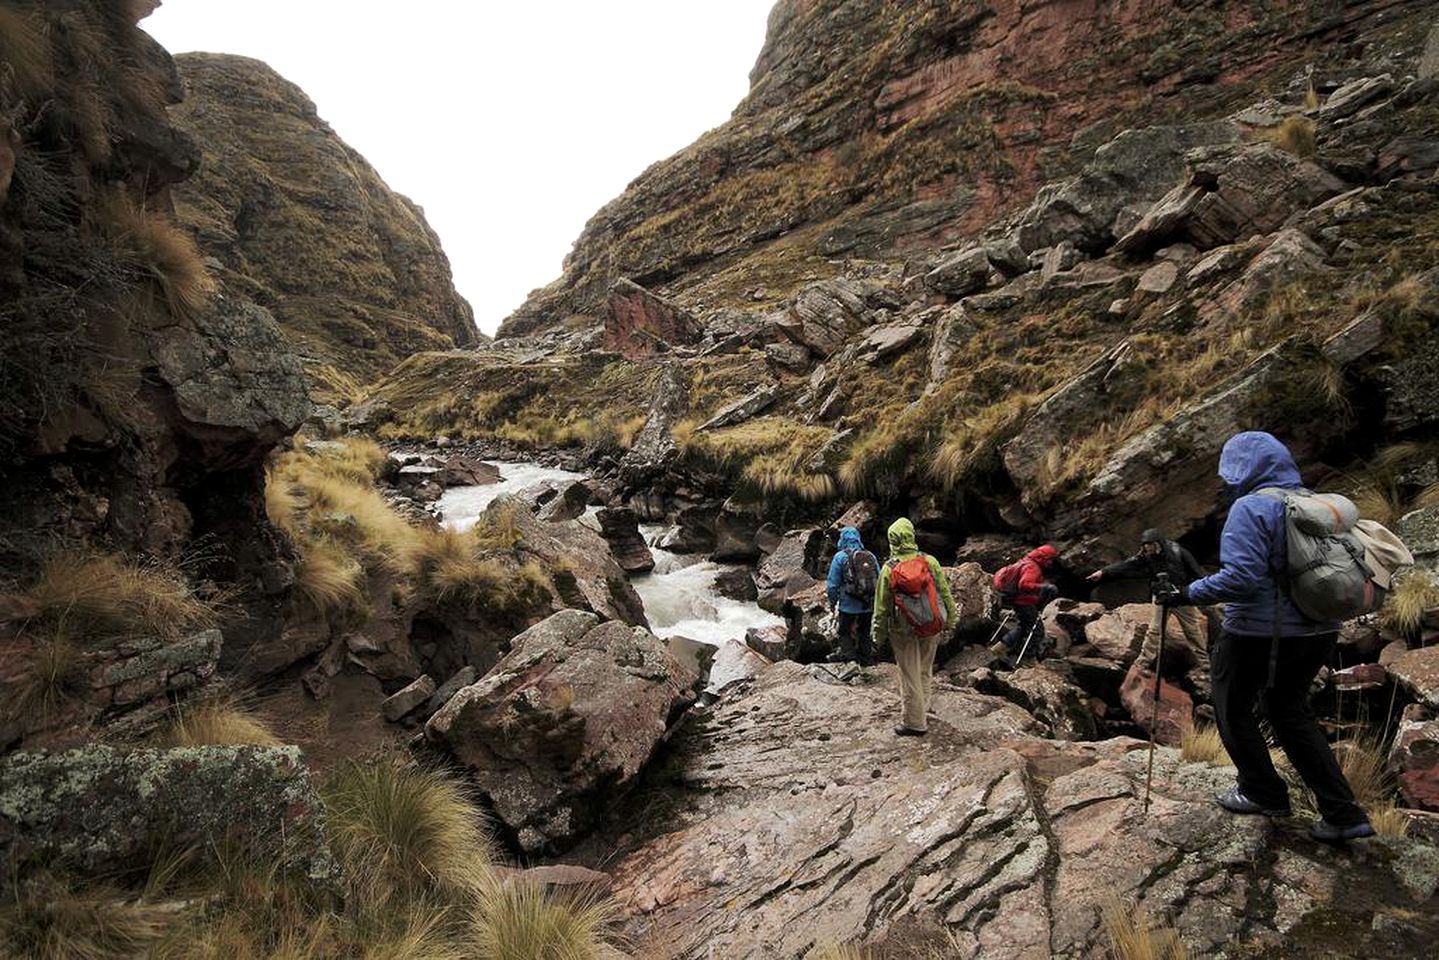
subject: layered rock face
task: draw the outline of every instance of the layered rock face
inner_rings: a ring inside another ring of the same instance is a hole
[[[1357,4],[1344,8],[1298,0],[1262,6],[1228,0],[1138,5],[990,2],[897,4],[883,0],[780,0],[772,11],[766,42],[751,76],[751,92],[730,120],[687,149],[651,167],[591,220],[566,262],[564,275],[521,307],[500,329],[504,337],[550,328],[575,313],[600,318],[610,285],[620,277],[707,301],[740,299],[737,284],[773,303],[793,289],[799,255],[897,257],[961,238],[1023,205],[1044,182],[1074,172],[1092,150],[1129,125],[1190,121],[1237,102],[1281,63],[1299,63],[1315,45],[1336,42],[1423,3]],[[1175,152],[1156,155],[1141,177],[1166,190],[1175,170]],[[1035,248],[1055,242],[1034,230]]]
[[[172,59],[133,22],[143,6],[66,0],[33,8],[5,8],[5,51],[9,79],[2,89],[0,175],[0,402],[4,423],[0,430],[0,564],[27,562],[54,540],[94,540],[170,558],[195,537],[212,535],[227,545],[230,570],[258,567],[277,554],[262,517],[260,465],[267,452],[308,417],[311,407],[298,363],[268,310],[244,300],[245,290],[215,284],[190,238],[171,218],[171,187],[195,173],[201,156],[193,141],[169,122],[165,108],[179,101],[183,90]]]
[[[194,139],[203,157],[198,173],[175,192],[178,215],[196,233],[204,251],[222,262],[221,276],[238,292],[273,311],[288,340],[305,361],[307,375],[319,399],[328,402],[347,397],[414,352],[473,344],[479,337],[469,305],[453,288],[449,262],[419,207],[389,188],[373,168],[332,131],[303,92],[264,64],[244,57],[191,53],[177,59],[188,97],[174,112],[176,125]]]

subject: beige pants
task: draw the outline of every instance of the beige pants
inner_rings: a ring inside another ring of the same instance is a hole
[[[892,628],[890,643],[899,670],[902,719],[903,726],[922,732],[928,728],[926,716],[932,693],[932,673],[940,637],[917,638],[900,623]]]
[[[1191,651],[1197,666],[1208,672],[1207,633],[1203,616],[1197,608],[1192,606],[1177,606],[1170,609],[1167,643],[1172,646],[1182,633],[1185,644]],[[1144,665],[1152,664],[1158,655],[1163,607],[1155,603],[1152,619],[1137,661]],[[1175,630],[1176,622],[1179,627],[1179,635]]]

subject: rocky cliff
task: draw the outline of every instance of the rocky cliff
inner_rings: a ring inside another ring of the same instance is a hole
[[[347,398],[414,352],[474,344],[479,336],[469,305],[453,288],[449,262],[419,207],[390,189],[366,160],[335,135],[303,92],[264,64],[244,57],[194,53],[177,58],[187,97],[173,112],[176,125],[192,137],[203,156],[197,173],[175,190],[177,214],[196,234],[204,253],[219,260],[218,274],[238,292],[271,310],[290,344],[300,356],[317,400],[330,403]]]
[[[212,535],[251,560],[273,553],[260,522],[263,459],[311,410],[300,367],[269,311],[247,300],[243,289],[215,281],[191,238],[172,218],[173,187],[197,171],[201,154],[192,140],[169,122],[166,110],[183,96],[172,58],[135,24],[147,5],[58,0],[52,3],[0,5],[4,82],[0,86],[0,349],[0,450],[0,561],[12,573],[55,540],[85,540],[172,558],[198,537]]]

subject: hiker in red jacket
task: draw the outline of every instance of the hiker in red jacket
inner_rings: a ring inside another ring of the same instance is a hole
[[[1017,666],[1027,638],[1037,660],[1044,642],[1043,635],[1031,635],[1043,630],[1038,624],[1041,608],[1058,594],[1057,588],[1045,580],[1045,574],[1053,565],[1059,556],[1053,546],[1046,544],[1031,551],[1021,560],[1000,573],[1002,578],[1007,573],[1011,588],[1005,591],[1006,598],[1014,607],[1017,623],[1003,637],[1002,642],[1005,653],[1005,666],[1011,669]]]

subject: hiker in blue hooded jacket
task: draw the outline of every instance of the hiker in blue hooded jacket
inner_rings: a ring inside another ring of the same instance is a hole
[[[1237,770],[1237,787],[1215,797],[1220,806],[1234,813],[1286,817],[1291,811],[1287,786],[1274,767],[1253,707],[1261,698],[1276,737],[1286,756],[1315,796],[1321,817],[1310,829],[1313,836],[1328,843],[1374,835],[1365,812],[1359,805],[1309,705],[1310,686],[1321,666],[1329,662],[1340,624],[1307,619],[1283,592],[1283,576],[1287,568],[1285,509],[1282,498],[1264,491],[1302,489],[1300,473],[1287,447],[1267,432],[1244,432],[1229,438],[1222,451],[1218,470],[1228,496],[1234,497],[1221,537],[1221,570],[1157,599],[1170,605],[1226,603],[1222,634],[1211,651],[1213,702],[1220,736]],[[1276,646],[1272,680],[1270,647]]]
[[[831,562],[827,579],[827,593],[830,609],[838,611],[839,648],[830,659],[838,661],[855,661],[866,667],[875,665],[875,658],[872,637],[872,622],[876,566],[874,557],[865,551],[859,530],[849,525],[841,530],[837,552]],[[850,567],[861,554],[868,556],[871,575],[867,578],[858,575],[859,569]]]

